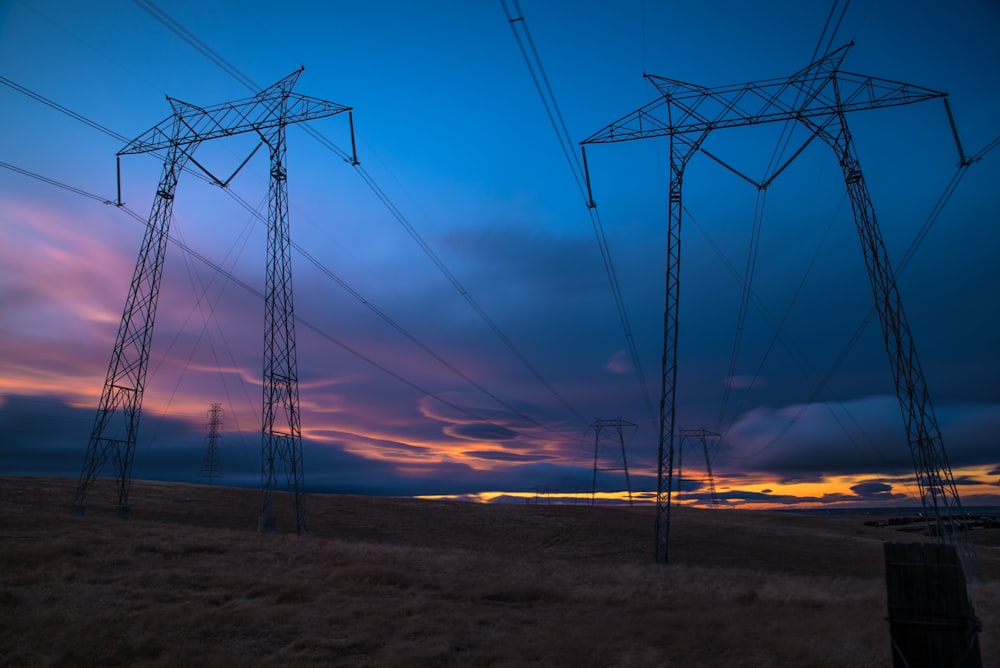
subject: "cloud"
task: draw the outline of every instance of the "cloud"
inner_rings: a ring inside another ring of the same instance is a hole
[[[705,481],[686,478],[681,478],[683,479],[675,480],[673,484],[676,491],[681,492],[689,491],[694,492],[706,488],[707,484]]]
[[[961,475],[954,478],[955,486],[977,486],[981,485],[992,484],[981,480],[967,476],[961,476]]]
[[[484,490],[521,491],[544,488],[556,492],[590,492],[592,467],[556,463],[557,455],[539,452],[485,451],[453,452],[474,459],[498,464],[481,470],[461,461],[439,459],[428,446],[343,432],[322,441],[303,440],[304,484],[308,492],[401,496],[447,494],[475,494]],[[75,407],[58,398],[6,396],[0,408],[0,473],[7,475],[31,475],[78,476],[85,458],[96,407]],[[202,417],[192,421],[147,415],[141,424],[132,478],[168,481],[199,482],[205,451],[205,428]],[[260,484],[260,434],[244,435],[226,430],[220,448],[223,485],[255,487]],[[633,486],[654,485],[653,479],[634,475]],[[103,478],[116,475],[109,459],[100,473]]]
[[[850,487],[851,491],[860,497],[866,500],[879,501],[908,498],[906,494],[896,493],[892,493],[893,485],[878,481],[867,481]]]
[[[873,473],[897,475],[912,471],[912,461],[897,400],[894,396],[875,396],[846,402],[824,402],[808,405],[793,405],[775,409],[763,407],[746,412],[737,420],[729,432],[728,443],[720,455],[718,464],[727,468],[776,473],[784,481],[818,480],[831,474]],[[937,415],[951,467],[972,465],[995,458],[995,434],[1000,432],[1000,406],[981,404],[949,404],[938,409]]]
[[[11,475],[40,475],[79,476],[85,461],[96,408],[76,408],[57,398],[8,396],[0,410],[0,432],[5,435],[0,441],[0,470]],[[143,420],[140,424],[132,476],[138,479],[167,480],[195,482],[199,480],[202,460],[205,452],[205,433],[203,425],[170,418]],[[242,467],[238,460],[227,453],[222,456],[224,472],[229,466],[235,475]],[[105,477],[116,475],[110,457],[98,474]]]
[[[716,494],[721,501],[738,505],[742,503],[769,504],[793,506],[805,503],[832,504],[838,504],[858,501],[858,497],[845,494],[824,494],[820,496],[801,496],[786,494],[777,494],[745,490],[732,489]],[[704,493],[696,496],[701,501],[707,503],[711,501],[710,494]]]
[[[464,424],[446,424],[444,428],[497,444],[497,448],[479,447],[467,451],[443,441],[423,443],[318,426],[313,431],[316,438],[304,440],[305,486],[308,492],[389,495],[475,495],[484,491],[530,492],[539,488],[553,493],[590,494],[594,474],[589,459],[570,458],[558,448],[543,449],[522,438],[506,438],[516,433],[506,427],[470,421]],[[6,474],[78,476],[83,463],[96,408],[74,406],[56,397],[7,396],[0,405],[0,431],[6,435],[0,444],[0,471]],[[161,418],[149,412],[141,424],[133,474],[136,479],[198,482],[205,451],[205,426],[200,412],[197,419]],[[905,458],[898,480],[887,476],[854,484],[848,493],[801,495],[774,493],[772,486],[758,490],[728,489],[717,494],[727,505],[760,504],[791,506],[800,503],[829,504],[859,504],[901,500],[909,497],[894,490],[897,483],[904,484],[912,473]],[[226,431],[220,448],[224,485],[255,487],[260,484],[260,435]],[[777,443],[772,447],[791,459],[779,473],[786,480],[823,480],[836,466],[853,467],[853,461],[831,445],[804,452]],[[994,486],[966,475],[956,479],[966,505],[995,504]],[[694,479],[675,481],[676,500],[709,504],[712,500],[706,481]],[[597,481],[599,490],[624,490],[624,477],[617,472],[601,472]],[[630,484],[634,490],[655,488],[655,476],[639,474],[633,466]],[[963,417],[962,424],[976,424],[978,411],[948,409],[942,415]],[[746,471],[723,474],[728,481],[748,478]],[[110,460],[100,474],[105,477],[115,475]],[[990,475],[997,475],[1000,470],[993,466]]]
[[[517,438],[517,433],[500,425],[485,423],[480,424],[470,424],[450,425],[444,428],[444,432],[451,436],[468,440],[479,441],[503,441]]]
[[[623,349],[615,352],[602,368],[611,373],[617,375],[622,375],[628,373],[633,369],[626,356],[626,352]]]
[[[870,482],[860,483],[851,487],[850,489],[860,496],[866,496],[882,494],[891,491],[892,486],[882,482],[874,481],[868,481]]]
[[[905,501],[919,505],[919,501],[907,494],[894,492],[893,481],[881,480],[870,480],[853,485],[849,488],[852,493],[834,492],[810,495],[781,493],[776,494],[770,487],[760,490],[728,489],[718,491],[716,497],[725,505],[737,507],[745,505],[794,506],[804,504],[823,506],[861,506]],[[711,492],[706,485],[684,483],[674,497],[678,500],[706,505],[713,504]],[[980,504],[984,503],[995,504],[995,497],[981,496],[976,498]]]
[[[545,461],[555,459],[555,457],[542,454],[523,454],[505,451],[481,450],[475,451],[464,451],[463,454],[467,456],[486,460],[510,462],[528,462]]]

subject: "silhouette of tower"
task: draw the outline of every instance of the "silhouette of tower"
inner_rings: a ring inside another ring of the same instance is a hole
[[[221,439],[222,419],[223,411],[220,403],[213,403],[207,414],[208,419],[206,441],[206,449],[201,471],[201,478],[211,485],[222,480],[222,473],[218,448]]]
[[[179,175],[189,161],[221,187],[229,183],[218,180],[192,157],[201,142],[246,133],[255,133],[270,151],[270,175],[265,303],[265,333],[262,436],[262,497],[258,527],[263,531],[274,531],[272,494],[281,473],[285,474],[295,510],[297,531],[306,531],[291,274],[285,158],[285,126],[351,111],[349,107],[291,92],[302,72],[302,68],[250,98],[202,108],[168,97],[173,115],[124,147],[119,156],[163,151],[164,164],[145,235],[138,256],[71,511],[83,515],[87,491],[109,457],[115,462],[118,517],[130,516],[129,495],[138,426],[150,351],[150,345],[176,187]]]
[[[595,435],[591,506],[595,504],[598,471],[619,471],[624,472],[629,505],[633,505],[630,481],[623,435],[622,427],[635,427],[636,425],[619,417],[614,419],[596,419],[592,425]],[[612,449],[611,457],[606,456],[602,459],[600,452],[602,445],[605,450]],[[615,458],[620,453],[620,466]],[[615,441],[615,434],[617,438],[617,445]]]
[[[704,454],[706,473],[706,481],[709,489],[711,502],[714,508],[719,505],[710,459],[707,446],[707,437],[719,437],[718,433],[707,431],[703,429],[680,429],[678,434],[680,438],[678,446],[678,463],[677,470],[678,492],[680,492],[680,486],[683,480],[682,469],[685,440],[694,439],[696,443],[701,445]]]
[[[713,131],[774,122],[797,122],[835,151],[849,197],[903,417],[921,499],[931,535],[956,544],[967,568],[979,570],[974,545],[969,537],[957,489],[881,233],[846,119],[847,112],[905,105],[941,97],[950,116],[945,93],[894,81],[842,71],[840,67],[851,43],[825,55],[789,77],[711,88],[652,75],[645,75],[661,96],[583,140],[580,145],[612,143],[658,137],[669,137],[669,171],[664,345],[662,358],[657,503],[654,556],[656,562],[668,563],[676,407],[678,320],[683,175],[687,165]],[[794,160],[798,152],[759,186],[765,187]],[[593,195],[588,192],[588,204],[593,207]]]

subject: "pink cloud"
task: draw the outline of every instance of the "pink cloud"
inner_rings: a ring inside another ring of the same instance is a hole
[[[628,360],[624,350],[619,350],[612,355],[602,368],[606,371],[616,375],[623,375],[628,373],[633,369]]]

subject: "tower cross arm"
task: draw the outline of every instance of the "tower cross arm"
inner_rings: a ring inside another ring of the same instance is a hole
[[[886,79],[835,70],[829,71],[807,69],[787,79],[776,79],[712,88],[708,88],[652,75],[646,75],[662,96],[616,121],[582,141],[581,144],[611,143],[656,137],[703,133],[716,129],[800,119],[861,110],[904,105],[947,96],[943,92]]]
[[[170,100],[175,110],[174,114],[131,142],[119,151],[118,155],[138,154],[162,150],[173,144],[184,145],[211,139],[251,132],[263,132],[283,124],[295,123],[332,116],[352,110],[352,108],[317,98],[278,90],[270,95],[261,94],[253,98],[211,106],[203,108],[176,100]],[[175,136],[175,123],[178,119],[180,130]]]

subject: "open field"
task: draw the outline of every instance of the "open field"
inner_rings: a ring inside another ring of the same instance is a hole
[[[922,537],[862,525],[863,518],[808,516],[750,511],[675,509],[669,567],[651,564],[653,510],[572,506],[502,505],[325,495],[308,496],[310,536],[287,535],[292,514],[278,515],[278,535],[256,534],[258,491],[137,481],[132,491],[132,520],[114,519],[111,481],[99,481],[88,498],[86,517],[68,516],[75,479],[0,477],[0,665],[109,665],[566,666],[889,666],[890,658],[881,543],[918,541]],[[969,585],[983,629],[980,639],[985,666],[1000,666],[1000,549],[983,545],[978,552],[988,581]],[[289,511],[287,498],[276,497],[276,510]]]

